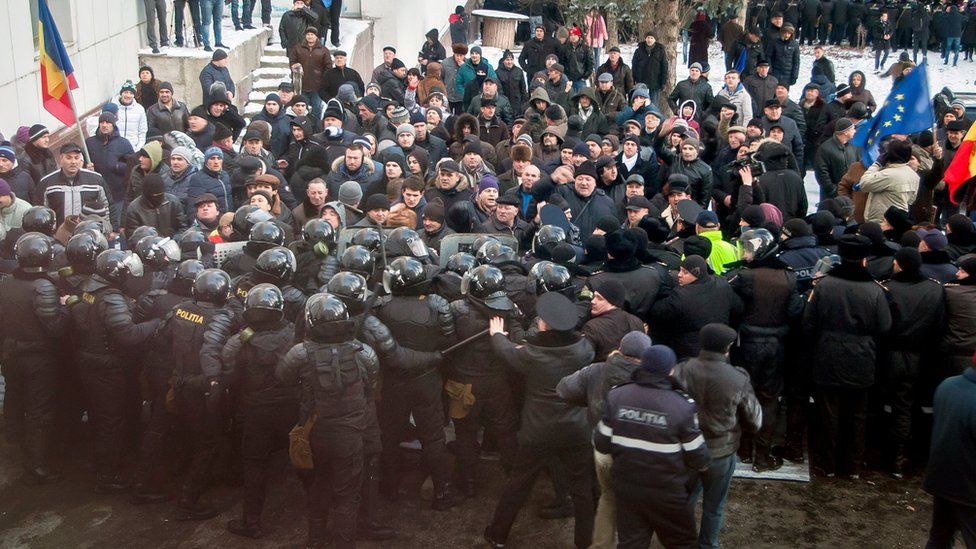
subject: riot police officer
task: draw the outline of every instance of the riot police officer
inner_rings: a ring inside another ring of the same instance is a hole
[[[173,309],[160,326],[161,344],[168,346],[173,366],[172,384],[180,423],[189,437],[191,463],[181,486],[175,519],[180,520],[199,520],[214,517],[218,511],[200,504],[200,497],[208,485],[210,470],[217,446],[218,410],[219,400],[223,389],[221,385],[221,350],[233,332],[234,318],[225,306],[230,291],[230,277],[219,269],[206,269],[198,274],[194,281],[191,300],[185,301]]]
[[[118,475],[120,464],[122,431],[128,402],[132,396],[128,394],[127,387],[134,387],[138,373],[132,366],[132,357],[155,331],[159,323],[155,318],[140,323],[133,318],[132,303],[124,294],[129,280],[143,275],[143,266],[138,256],[129,251],[110,249],[100,252],[95,261],[95,273],[82,286],[83,293],[71,306],[72,321],[78,334],[78,356],[82,377],[89,403],[88,410],[94,436],[96,475],[96,493],[116,493],[126,490],[127,486]]]
[[[145,274],[126,288],[128,295],[135,299],[152,290],[163,289],[168,285],[181,258],[181,251],[178,243],[169,237],[155,236],[148,236],[139,240],[134,247],[134,251],[141,259],[145,270]]]
[[[534,316],[535,300],[535,292],[529,283],[528,270],[519,260],[514,250],[509,246],[496,242],[488,242],[478,250],[477,258],[480,263],[493,265],[501,271],[504,277],[507,296],[526,315],[522,317],[526,322]]]
[[[222,377],[226,385],[236,393],[238,401],[237,415],[242,425],[242,451],[244,466],[244,492],[241,518],[232,520],[227,524],[228,530],[235,534],[256,539],[262,537],[261,518],[273,452],[287,447],[289,432],[298,416],[299,395],[294,387],[283,386],[275,375],[274,369],[293,345],[294,326],[284,318],[285,301],[280,289],[272,284],[262,283],[254,286],[246,293],[243,314],[244,328],[230,338],[222,350]]]
[[[302,231],[303,239],[294,242],[288,246],[296,254],[297,268],[293,283],[295,287],[309,295],[316,293],[317,289],[327,283],[339,270],[339,262],[336,254],[335,239],[336,235],[332,225],[322,218],[309,220],[305,224]]]
[[[434,276],[431,284],[433,292],[443,297],[449,302],[462,298],[460,290],[461,282],[465,273],[478,265],[477,259],[473,255],[463,252],[458,252],[449,257],[447,263],[440,273]]]
[[[450,462],[447,454],[441,393],[443,385],[439,370],[442,357],[439,351],[454,342],[455,328],[449,305],[440,295],[431,294],[424,264],[412,257],[398,257],[390,262],[384,272],[384,288],[388,294],[379,301],[375,313],[377,318],[387,326],[399,346],[414,351],[411,359],[382,357],[383,391],[394,397],[381,399],[379,413],[382,435],[383,492],[395,500],[399,486],[400,444],[412,416],[422,448],[422,453],[434,483],[434,510],[447,510],[458,503],[452,492]]]
[[[371,286],[376,279],[376,263],[375,256],[366,246],[353,244],[347,247],[340,256],[340,267],[342,271],[350,272],[359,274],[365,278]]]
[[[14,425],[20,428],[23,466],[26,472],[25,480],[34,483],[47,483],[59,481],[61,477],[49,464],[50,453],[53,442],[58,378],[58,364],[57,343],[63,329],[67,315],[62,305],[57,287],[48,277],[47,270],[55,257],[51,238],[38,232],[29,232],[19,238],[15,246],[15,255],[18,265],[12,276],[0,283],[0,326],[2,330],[2,354],[3,374],[6,380],[8,402],[4,412],[14,414]]]
[[[473,497],[476,492],[475,478],[479,452],[477,434],[481,426],[485,426],[486,436],[494,436],[501,454],[503,467],[509,468],[516,449],[515,433],[517,424],[515,399],[501,360],[492,350],[486,337],[480,337],[451,355],[451,367],[445,386],[453,402],[451,413],[457,436],[457,457],[462,489],[466,496]],[[517,309],[506,293],[504,276],[498,268],[488,265],[480,265],[466,273],[462,282],[463,299],[451,302],[451,311],[455,322],[457,338],[463,340],[486,331],[491,318],[500,316],[505,319],[511,341],[518,342],[522,339],[523,331],[517,319]],[[474,397],[474,404],[465,404],[467,394]]]
[[[283,246],[286,240],[284,231],[271,220],[257,222],[250,230],[248,241],[244,245],[243,253],[233,256],[223,263],[221,268],[233,278],[246,274],[253,269],[259,255],[263,252],[277,246]]]
[[[338,548],[355,548],[356,520],[360,492],[363,458],[363,434],[366,424],[365,372],[377,369],[377,358],[372,349],[355,338],[355,327],[343,302],[330,294],[315,294],[305,305],[306,339],[292,348],[278,365],[276,372],[283,383],[289,385],[302,384],[302,397],[300,423],[312,422],[309,438],[314,468],[310,473],[302,476],[308,495],[309,547],[324,547],[330,508],[334,510],[332,531],[334,546]]]
[[[293,286],[291,282],[296,270],[296,261],[294,253],[287,248],[279,246],[266,250],[259,255],[251,271],[246,274],[235,279],[232,284],[232,298],[229,306],[240,319],[243,309],[243,305],[248,291],[255,285],[263,283],[269,283],[278,287],[282,292],[285,302],[284,317],[288,322],[299,323],[295,326],[297,335],[296,339],[301,339],[303,324],[298,320],[307,298],[305,294]]]
[[[363,483],[357,522],[357,538],[380,541],[396,537],[398,533],[395,528],[379,523],[378,517],[380,472],[381,434],[376,407],[380,374],[377,363],[377,369],[368,371],[365,386],[366,406],[366,428],[364,432],[364,454]],[[390,357],[403,350],[399,347],[386,326],[367,310],[370,305],[366,279],[362,275],[349,272],[339,272],[331,278],[322,291],[336,296],[344,303],[358,329],[357,337],[369,345],[378,355]]]
[[[171,415],[166,408],[166,399],[173,371],[171,348],[161,337],[154,336],[149,345],[151,352],[147,353],[143,371],[149,388],[148,400],[142,404],[144,409],[148,407],[149,415],[139,451],[139,459],[132,503],[139,504],[162,503],[170,498],[164,487],[164,481],[161,475],[165,436],[171,425]],[[206,268],[200,260],[187,260],[180,263],[173,278],[165,289],[151,290],[138,299],[134,315],[137,323],[156,318],[161,321],[169,315],[175,307],[193,297],[192,290],[196,277]]]

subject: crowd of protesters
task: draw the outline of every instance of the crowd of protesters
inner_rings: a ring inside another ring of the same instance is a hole
[[[492,65],[479,46],[465,43],[468,16],[461,7],[451,16],[451,48],[431,29],[416,57],[389,45],[370,75],[349,68],[345,51],[324,47],[328,20],[297,0],[279,27],[290,61],[303,67],[302,83],[282,82],[253,117],[239,113],[225,51],[218,48],[200,76],[204,102],[190,108],[150,66],[142,67],[86,128],[91,137],[54,148],[48,127],[27,123],[0,145],[0,306],[6,439],[20,446],[27,482],[53,484],[84,417],[92,444],[95,492],[130,495],[134,504],[159,504],[175,497],[177,520],[205,520],[218,514],[202,497],[216,481],[233,476],[244,483],[242,514],[226,526],[234,534],[258,539],[274,453],[286,448],[307,493],[308,546],[354,547],[357,539],[389,540],[399,535],[380,518],[378,499],[404,499],[402,442],[418,439],[435,511],[449,511],[482,492],[481,454],[500,453],[506,486],[483,534],[490,546],[502,548],[539,475],[551,478],[554,500],[538,512],[544,518],[574,517],[576,547],[647,547],[655,533],[666,547],[716,547],[734,469],[742,462],[761,474],[810,460],[815,475],[857,480],[870,469],[901,478],[927,465],[924,487],[935,499],[929,547],[950,547],[958,530],[968,547],[976,544],[976,362],[976,187],[971,180],[950,197],[943,176],[972,122],[963,103],[944,90],[935,96],[936,131],[886,137],[878,161],[866,167],[851,139],[878,107],[866,73],[837,74],[828,54],[868,25],[867,42],[907,48],[887,74],[900,79],[916,67],[900,26],[873,3],[855,19],[855,2],[751,3],[744,29],[734,16],[721,25],[723,84],[713,88],[708,48],[695,48],[697,37],[715,26],[702,9],[692,20],[689,76],[666,88],[673,67],[655,31],[646,31],[630,59],[606,44],[606,23],[597,9],[569,26],[534,17],[531,38]],[[799,75],[800,38],[819,38],[811,75]],[[942,35],[962,6],[925,7]],[[811,205],[804,181],[811,170],[819,198]],[[241,27],[249,27],[253,2],[245,1]]]

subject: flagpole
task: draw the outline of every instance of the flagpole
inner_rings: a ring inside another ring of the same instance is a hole
[[[90,154],[88,150],[86,141],[87,137],[82,129],[75,104],[72,90],[70,85],[66,85],[69,101],[74,118],[78,133],[81,139],[81,145],[85,158],[85,166],[92,162]]]

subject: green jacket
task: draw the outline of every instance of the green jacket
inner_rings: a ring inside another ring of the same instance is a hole
[[[712,248],[708,260],[717,275],[721,275],[727,270],[726,266],[739,260],[738,253],[735,246],[728,242],[722,240],[722,234],[720,230],[713,230],[700,233],[701,236],[708,239],[712,243]]]

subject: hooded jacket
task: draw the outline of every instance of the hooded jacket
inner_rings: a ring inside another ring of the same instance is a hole
[[[86,139],[86,144],[95,170],[103,176],[108,187],[110,201],[114,203],[123,200],[125,196],[125,178],[128,157],[133,154],[133,149],[129,141],[122,137],[119,132],[118,127],[114,127],[109,135],[99,133]]]
[[[484,69],[491,78],[497,78],[494,68],[483,58],[477,67],[474,65],[469,57],[457,70],[454,82],[454,91],[459,96],[463,96],[466,85],[477,77],[476,73],[479,68]]]
[[[264,106],[261,111],[252,117],[252,121],[256,120],[267,122],[271,128],[271,134],[270,149],[275,158],[283,158],[288,148],[289,143],[291,139],[290,122],[290,118],[285,112],[285,106],[281,107],[276,115],[271,115]]]
[[[592,88],[588,87],[584,87],[577,91],[571,98],[571,105],[570,114],[574,114],[580,117],[583,122],[581,129],[583,135],[595,134],[601,136],[608,134],[610,130],[609,122],[603,113]],[[580,108],[580,98],[586,96],[590,101],[590,108],[585,111]]]
[[[126,192],[126,200],[130,202],[142,193],[142,182],[146,175],[159,171],[163,158],[163,149],[160,141],[151,141],[144,146],[137,154],[143,152],[149,157],[151,164],[149,171],[143,171],[141,167],[137,164],[131,171],[128,182]]]
[[[137,150],[142,147],[145,143],[148,130],[148,123],[145,108],[134,99],[129,105],[123,105],[120,98],[117,97],[112,100],[119,106],[117,116],[116,128],[121,136],[128,140],[133,150]]]
[[[428,31],[425,35],[425,40],[418,54],[418,58],[424,59],[428,61],[428,68],[430,62],[440,62],[446,58],[446,51],[443,45],[440,43],[438,30],[435,28]]]
[[[734,90],[729,91],[724,84],[715,96],[719,97],[723,97],[736,107],[736,114],[737,120],[743,123],[748,123],[753,117],[753,109],[754,101],[742,82],[740,82]]]

